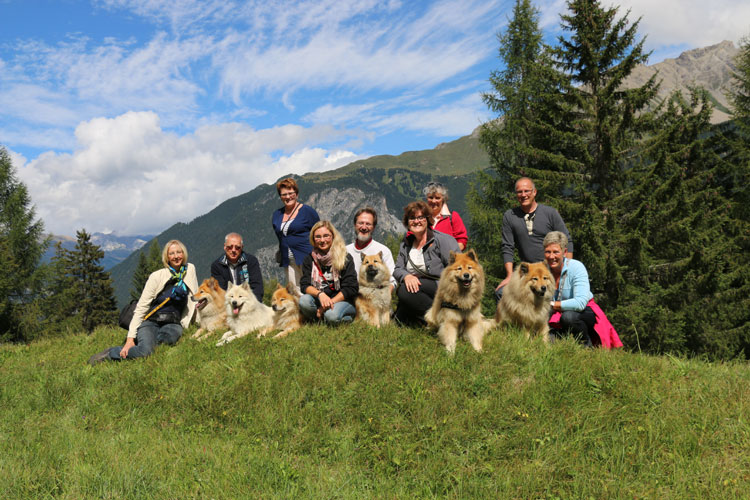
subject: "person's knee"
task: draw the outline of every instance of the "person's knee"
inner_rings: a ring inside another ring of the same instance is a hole
[[[314,297],[308,294],[303,294],[300,298],[299,303],[300,311],[307,317],[315,316],[317,309],[317,305]]]
[[[577,323],[580,318],[580,313],[576,311],[562,311],[560,321],[563,326],[570,326]]]

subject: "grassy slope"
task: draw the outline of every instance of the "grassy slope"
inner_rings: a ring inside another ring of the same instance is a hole
[[[95,335],[0,347],[0,490],[5,498],[426,498],[746,498],[750,487],[750,367],[746,364],[708,364],[700,361],[583,349],[571,342],[560,342],[547,349],[515,332],[495,332],[487,339],[484,354],[476,354],[463,342],[452,359],[427,332],[390,327],[379,331],[357,325],[339,330],[310,325],[282,341],[242,339],[222,348],[184,338],[175,348],[161,348],[147,360],[90,367],[84,363],[89,355],[122,339],[122,331],[100,330]]]

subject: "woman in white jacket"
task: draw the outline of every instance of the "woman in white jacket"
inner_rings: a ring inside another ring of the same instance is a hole
[[[178,240],[171,240],[165,246],[162,253],[162,261],[165,267],[154,272],[149,276],[135,309],[129,328],[126,343],[121,347],[112,347],[92,356],[88,362],[92,365],[105,360],[114,360],[133,359],[150,355],[157,344],[174,345],[180,338],[184,329],[188,327],[194,315],[195,303],[189,299],[199,289],[195,267],[187,262],[188,253],[184,245]]]

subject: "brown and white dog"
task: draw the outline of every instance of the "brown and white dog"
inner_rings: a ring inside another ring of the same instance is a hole
[[[485,279],[483,269],[473,249],[465,253],[450,252],[450,265],[442,271],[432,308],[425,314],[425,319],[429,327],[437,329],[437,335],[449,353],[454,353],[458,337],[462,333],[476,351],[481,351],[484,335],[494,324],[490,321],[485,319],[481,313],[481,299],[484,291]]]
[[[357,318],[373,326],[380,327],[390,323],[391,305],[391,296],[390,283],[391,273],[382,258],[382,252],[372,255],[362,255],[362,261],[358,278],[359,282],[359,294],[355,301],[356,313]]]
[[[226,322],[225,292],[214,278],[208,278],[202,282],[195,294],[191,296],[191,300],[197,302],[196,309],[198,312],[198,320],[200,327],[191,337],[197,340],[202,340],[215,331],[220,330],[225,330],[229,327]]]
[[[285,337],[290,333],[300,328],[303,320],[302,314],[299,308],[299,296],[294,283],[290,282],[285,288],[278,284],[273,294],[271,300],[271,307],[274,313],[274,321],[272,330],[282,330],[272,338],[281,338]],[[259,338],[265,336],[270,330],[263,330],[256,336]]]
[[[495,317],[496,324],[510,323],[523,329],[526,333],[527,337],[531,334],[540,335],[544,342],[548,342],[550,302],[554,294],[555,282],[546,263],[542,262],[532,263],[521,262],[515,269],[508,284],[504,288],[502,298],[498,304]]]

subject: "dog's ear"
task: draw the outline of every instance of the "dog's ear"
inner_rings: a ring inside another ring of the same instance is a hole
[[[520,263],[519,274],[522,276],[528,273],[529,271],[529,264],[525,262]]]
[[[280,283],[277,282],[277,286],[276,289],[278,290],[283,288]]]
[[[248,282],[244,281],[240,286],[245,289],[245,290],[250,291],[250,287]]]
[[[380,259],[383,260],[383,254],[382,250],[377,253],[379,254],[377,254]]]
[[[289,282],[286,285],[286,289],[291,295],[295,296],[299,296],[299,295],[294,284],[295,283]],[[281,288],[280,284],[279,287]]]
[[[365,253],[362,253],[360,254],[361,258],[361,262],[363,262],[367,256],[366,257]]]
[[[452,251],[450,251],[450,255],[449,264],[451,264],[451,265],[455,262],[456,256],[456,252]]]
[[[473,261],[479,263],[477,255],[474,249],[471,249],[466,252],[466,255],[473,260]]]

